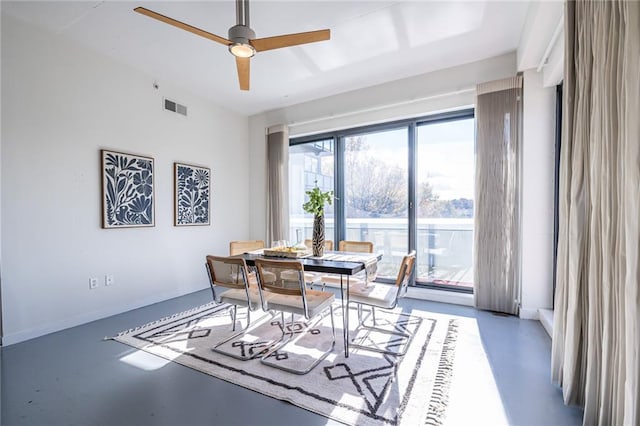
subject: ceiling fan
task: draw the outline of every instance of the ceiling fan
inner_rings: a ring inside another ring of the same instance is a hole
[[[230,53],[235,56],[240,89],[249,91],[250,73],[250,58],[257,52],[322,41],[330,39],[330,29],[288,34],[264,38],[255,38],[255,32],[249,27],[249,0],[236,0],[236,25],[231,27],[228,31],[228,39],[214,34],[142,7],[138,7],[133,10],[144,15],[208,39],[228,46]]]

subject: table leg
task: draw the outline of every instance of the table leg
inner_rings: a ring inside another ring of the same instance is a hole
[[[347,276],[346,281],[346,291],[345,293],[344,278],[341,274],[340,286],[341,290],[341,295],[343,318],[343,336],[345,352],[345,358],[349,358],[349,276]]]
[[[350,295],[349,297],[350,287],[350,278],[351,277],[347,276],[346,295],[346,324],[347,322],[346,333],[347,343],[345,348],[346,350],[346,358],[348,358],[349,354],[349,310],[349,301]]]

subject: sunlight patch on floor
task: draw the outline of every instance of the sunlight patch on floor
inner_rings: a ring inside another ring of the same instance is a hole
[[[139,350],[124,356],[120,358],[120,361],[128,364],[134,367],[147,371],[153,371],[159,369],[172,362],[172,360],[161,358],[152,354]]]
[[[494,426],[509,425],[508,419],[496,380],[480,336],[477,320],[473,318],[459,316],[438,314],[413,309],[412,314],[421,316],[434,318],[440,321],[456,320],[458,324],[457,331],[457,337],[449,346],[453,353],[453,366],[448,388],[440,390],[448,396],[444,425],[456,425],[487,424]],[[443,354],[441,361],[445,358]]]

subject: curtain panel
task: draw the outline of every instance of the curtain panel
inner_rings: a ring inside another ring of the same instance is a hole
[[[517,315],[519,307],[520,275],[520,167],[522,107],[522,76],[480,84],[477,88],[476,115],[476,171],[474,253],[474,298],[476,308]]]
[[[288,180],[289,172],[288,168],[289,158],[289,146],[288,127],[283,125],[269,127],[267,130],[267,174],[266,178],[267,190],[267,204],[266,209],[267,231],[267,243],[270,248],[275,240],[289,240],[289,208],[288,195],[289,185]]]
[[[565,66],[563,104],[563,127],[560,165],[559,234],[552,356],[552,380],[562,386],[565,403],[584,405],[584,425],[640,425],[638,388],[640,356],[640,268],[640,2],[615,0],[605,2],[569,1],[565,7]]]

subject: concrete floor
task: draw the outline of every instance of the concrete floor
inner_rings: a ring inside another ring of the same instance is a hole
[[[119,360],[137,350],[114,341],[102,341],[104,337],[210,301],[212,296],[208,289],[7,347],[2,349],[1,394],[2,425],[89,425],[93,426],[160,425],[182,426],[213,425],[334,425],[338,423],[302,409],[151,355],[143,355],[151,369],[145,370]],[[550,361],[551,341],[539,322],[495,315],[467,307],[406,299],[400,305],[405,309],[415,309],[476,318],[487,355],[510,423],[514,425],[582,425],[582,412],[579,408],[563,406],[561,391],[550,382]]]

